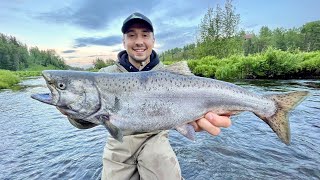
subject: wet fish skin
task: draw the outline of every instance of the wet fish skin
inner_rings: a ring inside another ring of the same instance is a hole
[[[245,89],[230,83],[222,81],[190,75],[183,75],[168,71],[153,71],[133,73],[99,73],[72,71],[55,70],[43,71],[43,75],[52,94],[52,99],[50,103],[47,97],[33,95],[34,99],[56,106],[72,119],[79,119],[96,124],[104,125],[108,130],[112,136],[121,141],[123,135],[176,128],[181,133],[191,139],[194,139],[194,131],[188,123],[203,116],[207,111],[212,111],[218,114],[235,114],[245,111],[249,111],[254,113],[269,125],[282,141],[286,144],[290,144],[290,132],[288,118],[288,113],[309,94],[305,91],[294,92],[263,96],[250,92]]]

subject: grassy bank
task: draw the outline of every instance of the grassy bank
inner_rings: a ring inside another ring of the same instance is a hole
[[[40,76],[41,76],[41,74],[42,70],[49,69],[57,69],[56,67],[52,66],[44,67],[39,65],[35,65],[30,68],[26,69],[22,71],[14,71],[4,70],[0,70],[0,89],[7,89],[11,88],[25,78],[29,77]]]
[[[21,80],[19,76],[14,73],[14,72],[6,70],[0,70],[0,89],[6,89],[11,87],[16,84],[20,82],[20,80]]]
[[[25,78],[29,77],[40,76],[41,76],[41,71],[14,71],[4,70],[0,70],[0,89],[7,89],[11,88]]]
[[[41,71],[14,71],[13,73],[18,76],[22,78],[28,77],[41,76]]]
[[[316,78],[320,77],[320,51],[310,52],[292,52],[269,49],[265,52],[247,56],[239,55],[235,55],[228,58],[218,59],[213,56],[209,56],[199,59],[189,60],[188,64],[193,73],[200,76],[222,79],[276,79],[311,78]]]

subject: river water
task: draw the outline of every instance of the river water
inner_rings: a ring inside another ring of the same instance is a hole
[[[294,110],[290,114],[291,131],[292,141],[291,145],[287,146],[280,142],[276,136],[266,124],[254,115],[248,112],[232,117],[233,124],[231,128],[223,129],[221,134],[216,137],[211,136],[204,132],[197,133],[195,142],[191,142],[175,131],[170,131],[170,141],[179,160],[184,178],[188,180],[223,179],[320,179],[320,81],[314,80],[286,80],[281,81],[252,81],[235,83],[258,93],[285,92],[295,90],[309,90],[312,94]],[[0,115],[1,119],[0,132],[0,179],[96,179],[100,178],[102,167],[101,157],[108,132],[102,127],[97,127],[86,130],[79,130],[73,127],[64,116],[57,111],[54,107],[41,103],[30,98],[31,94],[48,92],[43,78],[26,80],[20,84],[25,88],[17,91],[5,90],[0,91]]]

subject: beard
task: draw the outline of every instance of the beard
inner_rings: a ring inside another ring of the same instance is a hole
[[[138,56],[133,56],[129,55],[129,58],[138,63],[144,62],[148,60],[150,57],[151,56],[149,56],[143,57],[145,56],[141,57],[143,56],[139,57],[140,56],[136,57]]]

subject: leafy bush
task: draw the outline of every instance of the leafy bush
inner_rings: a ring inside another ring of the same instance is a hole
[[[234,55],[227,58],[218,59],[213,56],[207,56],[197,60],[193,59],[188,61],[188,65],[194,74],[207,77],[214,77],[218,79],[254,79],[258,78],[263,79],[296,78],[300,78],[320,76],[320,51],[314,52],[303,52],[295,51],[291,52],[278,50],[273,48],[268,48],[265,52],[254,54],[248,56],[240,55]]]

